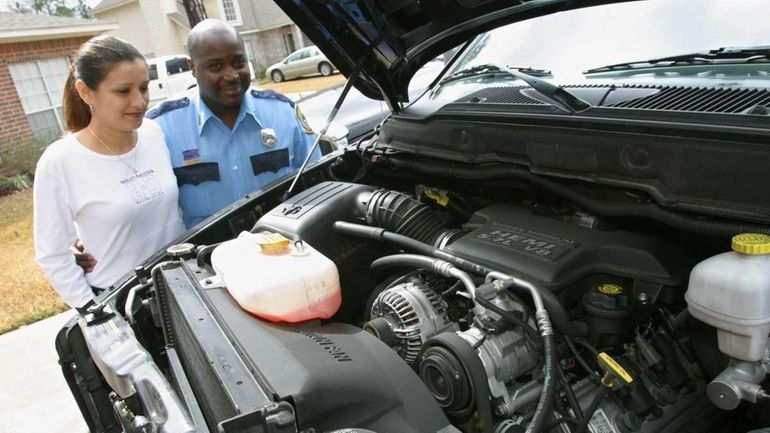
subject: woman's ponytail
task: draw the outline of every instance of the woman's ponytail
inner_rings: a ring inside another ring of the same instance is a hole
[[[91,118],[91,112],[89,107],[78,93],[75,84],[77,79],[75,73],[75,62],[70,67],[63,94],[63,103],[62,107],[65,124],[65,130],[73,133],[81,130],[89,125]]]

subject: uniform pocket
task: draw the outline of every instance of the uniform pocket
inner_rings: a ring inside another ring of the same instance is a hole
[[[258,175],[267,172],[276,172],[285,167],[289,166],[289,150],[286,148],[265,152],[250,156],[250,159],[254,175]]]
[[[220,181],[220,176],[218,163],[214,162],[207,162],[174,168],[174,173],[177,179],[177,183],[179,187],[187,184],[195,186],[207,181]]]

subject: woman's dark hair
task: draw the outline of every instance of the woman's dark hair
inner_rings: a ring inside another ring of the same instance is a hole
[[[75,133],[89,125],[91,118],[91,112],[88,106],[79,95],[74,84],[80,78],[90,89],[95,90],[114,66],[120,62],[144,59],[141,53],[132,45],[116,37],[107,35],[101,35],[90,39],[81,46],[73,63],[71,64],[63,95],[63,114],[66,130]]]

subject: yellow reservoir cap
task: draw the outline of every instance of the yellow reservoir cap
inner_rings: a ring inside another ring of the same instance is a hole
[[[257,243],[260,247],[263,254],[272,255],[277,255],[287,253],[290,240],[278,233],[264,232],[260,232],[256,234],[257,238]]]
[[[623,287],[615,284],[602,284],[598,286],[598,290],[602,293],[608,295],[619,295],[623,293]]]
[[[770,253],[770,236],[754,233],[744,233],[736,235],[732,239],[732,249],[739,253],[750,255],[761,255]]]

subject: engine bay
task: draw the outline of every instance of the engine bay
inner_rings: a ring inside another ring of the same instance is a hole
[[[235,230],[230,219],[230,233],[170,247],[164,260],[118,303],[139,339],[181,397],[193,423],[211,431],[237,432],[273,420],[275,431],[320,432],[420,432],[507,433],[523,431],[564,432],[709,432],[742,433],[765,424],[763,383],[770,358],[764,351],[768,331],[744,309],[735,312],[723,309],[733,288],[712,283],[717,277],[698,267],[728,250],[722,236],[700,235],[633,218],[605,218],[558,195],[542,194],[514,183],[479,181],[425,183],[425,175],[372,177],[365,183],[322,179],[292,197],[275,199],[245,230]],[[119,373],[89,347],[108,383],[122,383]],[[141,413],[146,405],[127,392],[112,399]],[[722,312],[751,322],[747,334]],[[294,419],[296,430],[275,428],[282,417]],[[618,201],[618,191],[591,192]]]
[[[200,248],[156,269],[155,282],[165,335],[175,343],[203,412],[210,427],[243,411],[243,406],[258,406],[243,388],[271,389],[273,401],[291,402],[300,431],[331,431],[344,426],[379,432],[516,432],[537,421],[539,431],[580,432],[707,432],[727,417],[709,399],[709,380],[728,366],[728,358],[717,350],[715,330],[689,316],[685,300],[689,274],[698,258],[674,239],[620,228],[592,215],[538,203],[466,199],[448,190],[417,184],[413,193],[361,184],[329,181],[317,184],[264,213],[249,233],[277,235],[286,240],[290,272],[259,265],[237,267],[217,276],[216,250],[231,241]],[[297,321],[246,310],[244,301],[233,294],[234,273],[251,288],[286,280],[289,287],[306,287],[304,302],[312,302],[314,275],[300,258],[309,248],[329,259],[338,274],[341,302],[331,318]],[[545,322],[527,287],[537,287],[548,317]],[[738,401],[746,395],[727,379],[725,386]],[[244,365],[237,375],[228,357]],[[551,329],[549,340],[543,338],[543,328]],[[220,325],[206,330],[208,320]],[[223,341],[233,344],[225,351]]]

